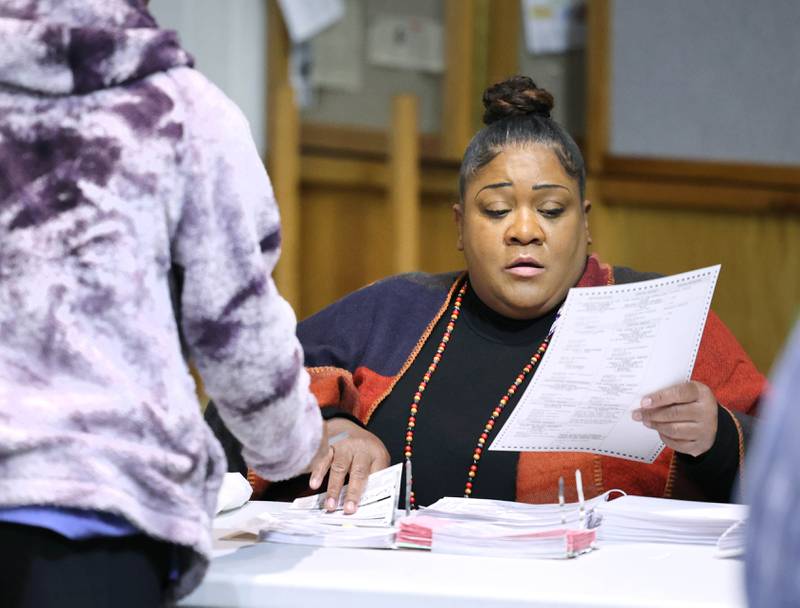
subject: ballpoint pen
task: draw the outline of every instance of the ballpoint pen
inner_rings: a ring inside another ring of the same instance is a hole
[[[582,530],[585,526],[585,508],[584,495],[582,483],[582,478],[580,470],[576,469],[575,473],[576,487],[578,496],[579,510],[579,526]]]
[[[561,475],[558,480],[558,497],[560,510],[561,524],[564,525],[566,524],[566,516],[564,508],[565,504],[565,496],[564,479]]]

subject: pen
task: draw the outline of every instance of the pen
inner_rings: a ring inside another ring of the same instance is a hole
[[[578,496],[579,508],[579,526],[581,529],[585,527],[585,511],[584,494],[582,484],[582,478],[581,474],[580,469],[576,469],[575,473],[576,487]]]
[[[412,471],[411,460],[408,458],[405,462],[405,512],[406,516],[410,516],[411,502]]]
[[[560,476],[558,482],[558,497],[560,510],[561,522],[562,526],[566,524],[566,517],[564,509],[565,503],[565,497],[564,480],[563,476]]]

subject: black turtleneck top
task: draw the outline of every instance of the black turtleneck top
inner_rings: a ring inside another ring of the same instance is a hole
[[[541,318],[521,321],[503,317],[488,307],[468,287],[462,303],[462,310],[444,354],[428,384],[418,407],[412,454],[414,487],[417,504],[421,506],[429,504],[444,496],[463,496],[474,447],[493,409],[546,337],[559,307]],[[368,422],[367,429],[382,439],[394,463],[404,462],[405,434],[413,396],[439,345],[450,317],[450,309],[440,319],[415,360]],[[473,485],[472,497],[515,500],[518,452],[491,451],[484,449]],[[505,407],[486,443],[487,448],[510,414],[533,374],[535,368]]]

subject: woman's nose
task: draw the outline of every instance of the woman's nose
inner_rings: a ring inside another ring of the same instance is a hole
[[[525,209],[520,209],[514,213],[509,226],[506,232],[506,240],[507,244],[518,245],[538,244],[544,241],[544,234],[535,212]]]

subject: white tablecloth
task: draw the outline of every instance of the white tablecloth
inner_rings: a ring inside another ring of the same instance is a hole
[[[338,606],[379,608],[555,606],[562,607],[706,607],[733,608],[746,605],[742,585],[742,561],[714,558],[714,547],[643,544],[602,546],[590,554],[569,560],[484,558],[403,550],[376,550],[319,548],[254,542],[253,537],[220,541],[229,529],[263,511],[276,511],[286,507],[281,503],[251,502],[241,509],[215,519],[215,555],[204,583],[183,602],[184,606],[247,607],[264,606],[332,608]]]

